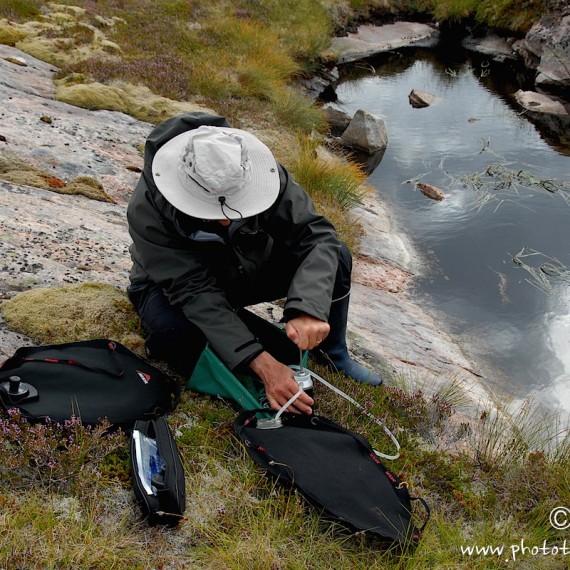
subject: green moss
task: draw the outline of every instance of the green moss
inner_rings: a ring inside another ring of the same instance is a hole
[[[63,102],[80,107],[92,110],[104,109],[126,113],[129,108],[129,100],[125,95],[124,91],[116,87],[96,83],[64,85],[60,83],[56,90],[56,99]]]
[[[94,178],[87,176],[78,177],[67,183],[47,172],[26,163],[17,158],[11,153],[0,154],[0,178],[18,185],[23,185],[41,188],[63,194],[76,195],[82,195],[88,198],[99,201],[114,203],[113,198],[106,193],[102,185]]]
[[[92,338],[111,338],[136,349],[141,347],[140,323],[125,292],[113,286],[99,283],[83,283],[83,284],[52,288],[38,288],[23,292],[0,304],[0,310],[8,327],[29,337],[38,344],[46,344],[76,341]]]
[[[114,203],[113,198],[106,193],[102,185],[95,179],[91,177],[83,176],[74,179],[68,183],[62,188],[54,191],[56,191],[63,194],[82,195],[88,198],[99,201]]]
[[[32,169],[28,170],[23,170],[15,169],[9,172],[0,174],[0,177],[4,180],[12,183],[18,185],[30,186],[38,188],[43,188],[47,185],[45,179],[41,171],[36,171]]]

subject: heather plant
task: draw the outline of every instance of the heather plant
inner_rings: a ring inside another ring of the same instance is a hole
[[[95,485],[105,485],[105,460],[119,453],[124,455],[125,441],[124,435],[119,431],[109,432],[109,424],[105,420],[95,427],[83,425],[79,417],[72,417],[61,424],[52,422],[49,418],[42,422],[31,423],[16,409],[8,409],[0,418],[0,446],[3,451],[3,459],[0,465],[0,479],[6,489],[17,491],[33,487],[60,493],[81,494]],[[125,471],[129,472],[127,463]]]

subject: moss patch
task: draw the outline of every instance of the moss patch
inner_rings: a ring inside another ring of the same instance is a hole
[[[128,100],[123,91],[115,87],[96,83],[85,84],[59,85],[56,91],[56,99],[69,104],[92,110],[97,109],[104,109],[126,113],[128,109]]]
[[[111,110],[129,114],[140,120],[155,123],[161,122],[177,114],[199,110],[214,113],[216,112],[191,102],[180,102],[156,95],[147,87],[120,82],[109,85],[96,82],[83,83],[84,75],[75,73],[57,80],[56,99],[72,105],[92,110]]]
[[[29,337],[37,344],[47,344],[78,341],[93,338],[110,338],[124,344],[133,350],[142,348],[143,339],[140,335],[140,322],[125,292],[115,286],[99,283],[86,283],[55,288],[39,288],[23,292],[2,303],[0,310],[9,328]]]
[[[0,179],[2,179],[15,184],[35,187],[53,191],[57,193],[75,195],[82,195],[93,200],[105,202],[116,203],[110,195],[106,193],[102,185],[95,178],[84,176],[78,177],[68,182],[63,181],[63,180],[36,167],[28,164],[16,158],[10,154],[0,155]]]
[[[98,201],[113,202],[112,198],[106,193],[102,185],[95,179],[91,177],[83,176],[74,179],[59,190],[60,193],[76,195],[81,195]]]

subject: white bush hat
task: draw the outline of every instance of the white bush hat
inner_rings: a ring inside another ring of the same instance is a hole
[[[223,127],[202,126],[172,138],[156,152],[152,165],[153,179],[160,192],[175,208],[193,217],[211,220],[244,218],[263,212],[273,204],[278,196],[280,181],[277,163],[270,149],[253,135],[243,130]]]

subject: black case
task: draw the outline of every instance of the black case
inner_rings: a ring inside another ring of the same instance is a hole
[[[174,438],[165,419],[161,417],[156,419],[137,421],[130,436],[131,472],[134,492],[138,503],[150,526],[158,525],[177,526],[183,517],[186,505],[184,468]],[[165,467],[161,477],[161,484],[157,485],[155,494],[149,494],[145,489],[139,473],[139,459],[136,452],[135,431],[155,440],[159,455],[165,463]]]

